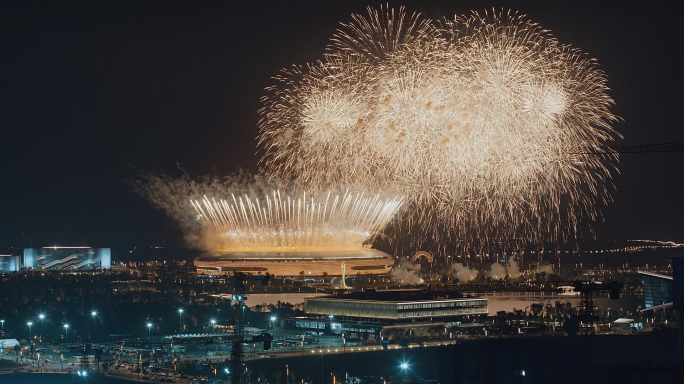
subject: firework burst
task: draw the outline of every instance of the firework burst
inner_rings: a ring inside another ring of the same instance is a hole
[[[610,201],[611,173],[616,156],[604,144],[618,135],[610,125],[617,119],[609,110],[612,104],[604,73],[578,50],[560,44],[546,30],[516,14],[504,13],[464,16],[438,22],[399,10],[369,8],[369,17],[356,15],[334,35],[324,60],[283,72],[263,99],[259,146],[266,152],[263,161],[272,176],[296,180],[313,190],[332,184],[361,189],[392,190],[407,197],[406,225],[418,225],[436,238],[446,235],[461,237],[519,237],[534,241],[563,239],[579,232],[578,223],[583,219],[597,220],[597,207]]]

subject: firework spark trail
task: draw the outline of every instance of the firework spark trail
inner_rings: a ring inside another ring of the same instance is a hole
[[[298,198],[287,196],[283,198],[278,190],[265,197],[264,205],[257,197],[231,195],[231,200],[224,199],[218,200],[205,197],[201,200],[191,200],[192,205],[203,220],[221,235],[225,240],[225,247],[235,251],[278,250],[286,251],[325,250],[345,250],[368,249],[364,244],[369,244],[384,228],[402,206],[404,198],[397,196],[386,199],[379,197],[364,197],[363,193],[354,194],[347,191],[341,196],[336,196],[332,200],[329,192],[325,200],[317,201],[304,193]]]
[[[614,101],[607,95],[606,75],[578,50],[561,45],[546,30],[516,14],[498,13],[457,17],[437,22],[391,9],[369,10],[369,17],[356,15],[335,34],[324,60],[283,72],[262,100],[259,146],[266,151],[263,161],[272,176],[296,180],[312,191],[333,184],[364,190],[391,190],[408,197],[407,224],[417,225],[436,236],[518,237],[533,241],[558,240],[577,234],[582,219],[595,220],[600,216],[596,206],[610,202],[611,174],[617,156],[604,145],[618,135],[610,125],[618,119],[608,110]]]

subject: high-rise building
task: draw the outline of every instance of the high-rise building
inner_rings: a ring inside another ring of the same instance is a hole
[[[28,248],[24,249],[23,268],[30,269],[58,270],[109,269],[111,266],[111,252],[110,248],[72,247],[44,247],[42,248]]]

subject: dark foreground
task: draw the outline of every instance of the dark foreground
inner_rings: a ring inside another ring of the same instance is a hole
[[[595,336],[589,339],[575,337],[493,338],[465,341],[453,346],[421,348],[411,348],[338,354],[317,353],[295,357],[260,359],[248,361],[246,374],[250,383],[271,384],[301,383],[322,384],[353,382],[368,384],[402,383],[424,384],[429,383],[452,384],[462,383],[493,384],[505,383],[582,384],[592,383],[609,384],[615,383],[664,384],[684,383],[684,375],[679,355],[676,329],[666,331],[628,335]],[[81,383],[123,384],[128,380],[92,375],[84,378],[76,375],[24,373],[0,374],[0,384]]]

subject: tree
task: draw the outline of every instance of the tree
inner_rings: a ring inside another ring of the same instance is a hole
[[[278,384],[280,384],[280,378],[282,375],[282,371],[276,371],[274,374],[275,379],[276,377],[277,383]]]
[[[537,317],[540,315],[544,308],[544,304],[542,303],[534,303],[530,305],[530,310],[535,317]]]

